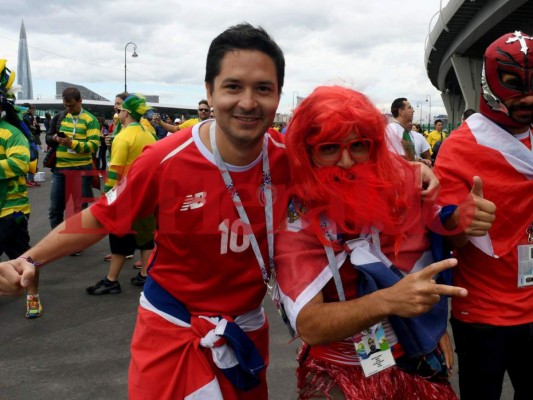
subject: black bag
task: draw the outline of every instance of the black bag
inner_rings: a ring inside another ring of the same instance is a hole
[[[434,145],[432,149],[432,153],[431,158],[433,162],[434,162],[438,154],[440,148],[442,144],[442,141],[437,141]]]
[[[56,148],[52,147],[48,151],[43,161],[43,166],[51,169],[55,168],[56,164]]]
[[[66,117],[67,111],[63,110],[54,115],[51,121],[49,129],[46,133],[46,142],[50,147],[46,156],[43,161],[43,166],[51,169],[55,168],[56,164],[56,150],[58,146],[58,143],[52,140],[53,136],[58,133],[61,125],[62,120]]]

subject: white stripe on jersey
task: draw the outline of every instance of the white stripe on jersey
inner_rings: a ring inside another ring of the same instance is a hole
[[[286,147],[284,143],[279,142],[275,140],[274,139],[271,135],[267,133],[269,140],[272,144],[279,148],[281,148],[285,149],[285,147]]]
[[[193,138],[192,137],[187,140],[187,141],[183,143],[178,147],[168,154],[165,157],[161,162],[160,164],[164,163],[166,160],[171,158],[177,154],[183,149],[193,142]]]

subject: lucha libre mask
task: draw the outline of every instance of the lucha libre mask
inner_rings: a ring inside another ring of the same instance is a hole
[[[510,127],[519,127],[524,126],[511,118],[504,102],[513,97],[533,94],[533,37],[523,34],[519,30],[505,35],[496,40],[486,49],[482,74],[480,112],[495,122]],[[511,74],[514,78],[511,84],[502,83],[502,74]]]

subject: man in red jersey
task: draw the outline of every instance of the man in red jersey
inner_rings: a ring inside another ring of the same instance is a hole
[[[132,165],[127,176],[97,204],[79,214],[76,220],[67,221],[22,256],[36,264],[47,263],[99,241],[107,231],[119,236],[129,233],[133,220],[150,215],[156,215],[155,248],[151,257],[131,349],[132,356],[129,375],[129,399],[267,399],[266,368],[268,361],[268,324],[262,305],[273,263],[273,229],[282,221],[287,204],[284,188],[288,180],[286,157],[279,133],[270,129],[280,100],[285,64],[282,51],[263,29],[245,23],[227,29],[212,41],[207,58],[205,82],[209,102],[217,111],[217,119],[205,121],[176,135],[148,147]],[[25,261],[19,259],[10,268],[21,268]],[[0,264],[0,272],[10,266]],[[69,234],[58,234],[65,229]]]
[[[434,171],[441,180],[442,188],[439,197],[440,204],[459,204],[470,190],[469,184],[472,174],[482,177],[484,196],[494,202],[497,208],[495,223],[484,238],[472,238],[459,244],[455,254],[459,262],[454,274],[454,284],[468,289],[469,297],[452,299],[452,324],[458,357],[461,399],[500,399],[504,375],[507,370],[515,391],[514,400],[533,398],[530,382],[533,375],[533,225],[533,161],[531,125],[533,118],[533,37],[518,31],[501,36],[486,49],[481,84],[480,113],[472,115],[442,144]]]

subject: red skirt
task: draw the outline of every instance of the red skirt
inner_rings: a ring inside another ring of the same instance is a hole
[[[337,387],[345,394],[345,400],[457,400],[457,396],[449,382],[439,382],[429,381],[418,375],[405,372],[395,366],[380,372],[367,378],[360,366],[339,365],[318,359],[309,354],[297,370],[297,380],[299,399],[304,400],[316,397],[330,398],[329,395],[333,388]]]

